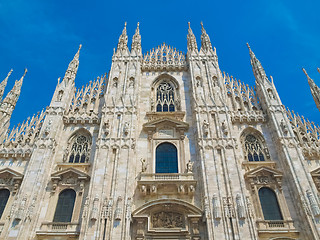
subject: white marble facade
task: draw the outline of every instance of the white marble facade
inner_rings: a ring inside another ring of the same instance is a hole
[[[0,239],[101,239],[109,240],[210,239],[320,239],[320,214],[319,203],[320,177],[319,128],[283,106],[272,79],[268,78],[261,64],[249,47],[250,58],[257,85],[253,88],[225,74],[220,70],[216,51],[202,24],[201,46],[199,50],[189,23],[186,54],[164,44],[142,54],[141,39],[138,25],[132,40],[132,48],[127,47],[128,38],[125,26],[113,57],[110,73],[99,77],[82,88],[75,89],[75,80],[79,64],[80,48],[70,63],[63,79],[59,81],[50,104],[45,110],[8,132],[10,116],[18,99],[23,76],[0,105],[1,140],[0,151],[0,208],[3,212],[0,219]],[[171,148],[177,158],[176,166],[161,166],[176,170],[161,172],[158,168],[159,149],[164,146]],[[274,208],[278,207],[278,215],[273,219],[267,218],[263,193],[272,195],[277,204],[266,202]],[[62,200],[67,194],[74,207],[60,205]],[[1,98],[11,71],[0,86]]]

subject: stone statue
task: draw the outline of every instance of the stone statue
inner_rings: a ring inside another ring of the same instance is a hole
[[[146,159],[142,158],[140,160],[142,165],[141,172],[146,172],[147,168],[147,166]]]
[[[190,159],[187,164],[187,173],[191,173],[193,172],[192,168],[193,170],[193,164]]]

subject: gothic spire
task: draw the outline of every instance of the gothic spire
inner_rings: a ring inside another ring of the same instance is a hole
[[[209,36],[206,32],[206,29],[205,31],[202,21],[201,23],[201,29],[202,27],[201,32],[202,32],[201,39],[201,50],[203,50],[205,52],[211,51],[212,49],[211,41],[210,40]]]
[[[0,84],[0,102],[2,99],[5,88],[7,84],[8,79],[10,76],[13,70],[11,69],[7,75],[7,76]]]
[[[254,75],[257,81],[263,81],[268,78],[267,77],[265,71],[260,62],[256,57],[252,50],[251,49],[248,43],[247,42],[247,46],[249,50],[250,58],[251,63]]]
[[[128,48],[127,44],[128,40],[127,32],[126,28],[127,22],[125,22],[125,25],[121,35],[120,35],[117,48],[117,52],[116,52],[117,54],[120,50],[120,52],[124,50],[127,50]]]
[[[302,69],[303,71],[307,77],[309,86],[311,91],[312,95],[317,107],[319,110],[320,112],[320,89],[315,83],[308,75],[305,69],[303,67]],[[318,69],[319,73],[320,73],[319,67]]]
[[[188,30],[187,41],[187,45],[188,51],[192,51],[191,52],[195,50],[198,51],[198,49],[196,39],[191,28],[190,23],[189,21],[188,23]]]
[[[78,50],[73,59],[69,64],[68,68],[63,79],[66,83],[70,82],[70,80],[74,81],[78,70],[79,63],[79,59],[80,51],[82,46],[80,43]]]
[[[137,27],[134,35],[133,36],[132,40],[131,51],[134,50],[135,50],[140,53],[141,53],[141,37],[139,29],[139,21],[137,24]]]

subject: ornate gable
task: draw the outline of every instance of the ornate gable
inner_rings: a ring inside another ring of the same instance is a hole
[[[9,168],[5,168],[0,170],[0,188],[7,188],[14,193],[16,193],[20,186],[24,175]]]
[[[182,138],[183,140],[185,131],[189,128],[189,124],[178,119],[171,116],[175,116],[172,114],[167,115],[166,113],[159,118],[153,117],[155,118],[151,118],[152,120],[148,122],[143,125],[143,129],[148,133],[148,138],[151,139],[154,133],[157,132],[160,134],[163,134],[170,137],[174,137],[176,131],[180,136],[181,140]]]
[[[53,192],[55,191],[58,185],[64,187],[70,187],[74,188],[78,186],[80,187],[80,191],[82,191],[84,187],[84,182],[89,180],[90,176],[85,173],[78,170],[74,168],[71,167],[66,169],[56,172],[51,175],[51,179],[53,184],[52,188]]]
[[[320,167],[310,172],[311,175],[318,190],[320,190]]]
[[[274,188],[277,187],[281,190],[282,179],[283,173],[278,170],[268,167],[263,166],[252,170],[248,172],[244,175],[245,179],[247,179],[252,188],[254,189],[255,187],[266,186]]]

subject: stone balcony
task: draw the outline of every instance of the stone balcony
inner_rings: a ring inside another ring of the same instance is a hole
[[[36,231],[37,235],[79,235],[80,231],[79,228],[80,226],[78,222],[45,222],[41,224],[40,230]]]
[[[197,182],[194,178],[193,173],[140,173],[138,180],[138,187],[141,193],[145,195],[148,194],[152,195],[156,194],[160,192],[170,194],[186,194],[193,195]]]
[[[280,236],[291,236],[298,235],[299,233],[296,229],[293,224],[293,220],[259,220],[255,223],[257,223],[258,231],[259,235],[271,234],[275,234]]]

